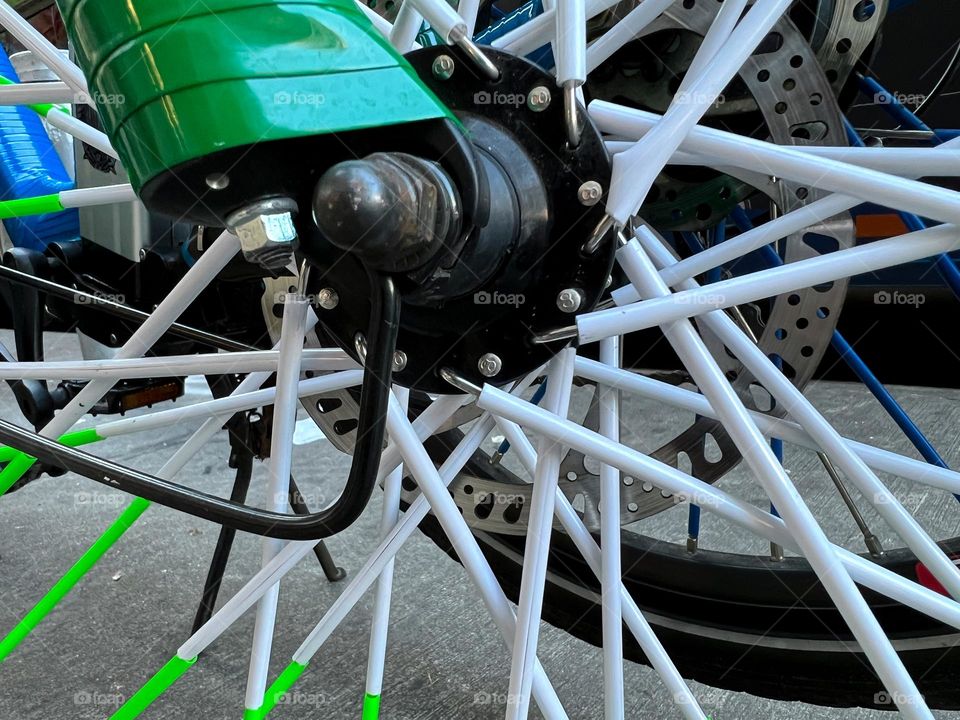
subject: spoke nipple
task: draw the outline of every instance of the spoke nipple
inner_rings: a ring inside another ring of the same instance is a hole
[[[441,80],[448,80],[453,75],[455,68],[455,63],[452,57],[444,54],[437,57],[432,64],[432,72],[435,77]]]
[[[488,378],[496,376],[502,370],[502,361],[495,353],[486,353],[478,360],[478,370],[483,376]]]
[[[490,458],[489,464],[494,466],[499,465],[503,457],[503,453],[498,450],[493,453]]]
[[[698,538],[693,536],[688,536],[686,543],[686,548],[688,552],[693,553],[698,550]]]
[[[580,290],[572,288],[562,290],[558,295],[556,302],[558,308],[565,313],[575,313],[581,306],[583,302],[583,295]]]
[[[578,190],[578,199],[581,204],[588,207],[596,205],[602,197],[603,193],[603,189],[599,182],[592,180],[583,183]]]
[[[322,309],[329,310],[333,310],[339,305],[339,296],[337,292],[331,288],[324,288],[317,294],[317,302]]]
[[[536,86],[530,92],[527,99],[527,104],[530,110],[537,112],[541,112],[545,110],[549,107],[551,100],[551,94],[549,89],[545,86]]]
[[[875,558],[881,558],[884,554],[884,550],[880,541],[875,535],[871,533],[864,536],[864,541],[867,549],[871,556]]]

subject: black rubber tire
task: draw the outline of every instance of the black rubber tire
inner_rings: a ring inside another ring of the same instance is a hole
[[[849,650],[856,643],[807,561],[795,557],[773,563],[769,558],[708,551],[689,552],[676,545],[625,531],[622,548],[625,584],[684,677],[716,687],[775,699],[831,706],[896,709],[863,654]],[[960,710],[960,685],[955,681],[960,667],[960,632],[867,589],[864,595],[932,709]],[[586,642],[599,646],[602,640],[598,582],[566,534],[555,532],[552,542],[542,619]],[[519,593],[524,537],[477,533],[477,539],[507,596],[516,603]],[[878,564],[915,581],[917,559],[907,550],[888,551]],[[452,558],[457,559],[436,520],[430,515],[419,528]],[[648,664],[629,631],[624,631],[625,655],[632,661]],[[475,475],[492,471],[485,455],[477,454],[466,470]],[[439,457],[453,438],[449,433],[443,440],[434,439],[428,446]],[[941,544],[950,556],[960,554],[960,537]],[[499,481],[512,477],[496,471]]]

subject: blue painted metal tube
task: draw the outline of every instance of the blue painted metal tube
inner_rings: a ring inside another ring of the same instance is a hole
[[[56,194],[74,187],[43,125],[41,118],[30,108],[19,106],[1,106],[0,111],[0,200],[15,200]],[[49,242],[75,240],[79,237],[79,218],[77,209],[3,220],[7,233],[15,246],[43,250]],[[0,76],[11,82],[20,82],[6,53],[0,47]]]
[[[920,131],[933,132],[924,122],[900,102],[895,93],[891,93],[872,77],[856,74],[861,92],[868,97],[872,96],[876,104],[882,105],[885,111],[901,124]]]
[[[695,540],[699,539],[701,515],[701,510],[700,506],[690,503],[688,511],[688,537]]]
[[[547,387],[547,380],[546,378],[540,383],[530,401],[533,405],[539,405],[543,398]],[[510,450],[510,444],[508,440],[503,440],[496,451],[500,456],[504,455]]]
[[[949,467],[922,432],[850,345],[840,332],[835,330],[831,340],[831,345],[844,361],[876,398],[884,409],[927,462],[946,468]],[[741,231],[746,231],[754,227],[743,210],[737,207],[731,215]],[[783,264],[780,256],[767,245],[761,251],[765,260],[772,266]]]

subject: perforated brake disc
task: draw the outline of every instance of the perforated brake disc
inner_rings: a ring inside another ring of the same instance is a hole
[[[749,96],[738,101],[742,108],[752,107],[762,115],[770,141],[786,145],[843,145],[846,140],[834,91],[811,46],[788,18],[778,22],[768,39],[742,69],[739,77]],[[809,381],[829,344],[845,296],[847,283],[841,280],[772,299],[764,312],[752,307],[743,309],[763,351],[780,356],[785,373],[800,389]],[[523,534],[533,487],[501,471],[483,477],[461,474],[449,488],[472,528],[493,533]],[[676,467],[686,458],[693,476],[712,484],[740,462],[740,455],[719,422],[701,417],[650,456]],[[345,452],[352,452],[357,421],[357,405],[349,391],[304,400],[304,407],[334,445]],[[599,529],[599,482],[594,462],[571,450],[562,463],[560,488],[582,514],[589,529]],[[829,219],[783,241],[785,262],[794,262],[853,245],[853,225],[848,214]],[[763,198],[780,212],[787,212],[822,196],[817,190],[763,175],[723,167],[722,173]],[[709,347],[748,408],[775,415],[783,414],[736,359],[730,356],[716,339],[701,327]],[[621,485],[621,521],[625,525],[674,506],[674,497],[650,484],[625,476]],[[645,36],[672,29],[702,38],[720,6],[715,2],[678,3],[647,29]],[[452,429],[479,415],[474,406],[467,406],[442,429]],[[272,308],[273,289],[268,286],[264,310],[273,335],[280,327]],[[582,423],[597,428],[594,402]],[[404,489],[404,501],[411,502],[417,491]]]

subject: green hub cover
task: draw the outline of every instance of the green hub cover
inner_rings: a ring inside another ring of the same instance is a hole
[[[220,151],[273,141],[449,117],[449,113],[350,0],[275,2],[248,0],[57,0],[80,63],[87,77],[106,130],[138,190],[158,174]]]

